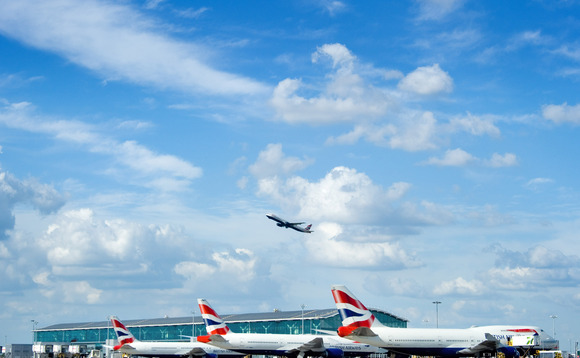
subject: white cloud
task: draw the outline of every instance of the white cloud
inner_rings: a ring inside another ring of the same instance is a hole
[[[395,242],[353,242],[349,237],[342,241],[342,229],[337,231],[336,224],[322,224],[318,226],[316,233],[307,239],[305,245],[313,262],[323,265],[328,265],[336,267],[348,268],[399,269],[419,266],[421,262],[413,255],[408,253]]]
[[[410,151],[415,151],[433,149],[437,147],[435,141],[437,133],[437,121],[432,112],[425,112],[411,117],[399,127],[395,131],[388,141],[390,147]]]
[[[259,282],[258,271],[258,259],[251,250],[238,248],[232,252],[228,251],[214,252],[208,262],[184,261],[177,263],[174,268],[175,272],[186,279],[184,286],[206,287],[218,285],[229,290],[233,290],[245,292],[251,292],[253,286]]]
[[[531,190],[538,190],[541,186],[553,183],[554,182],[552,179],[548,178],[544,178],[540,177],[541,178],[534,178],[530,180],[524,184],[524,187]]]
[[[13,212],[15,207],[20,204],[29,205],[36,209],[43,214],[48,214],[53,213],[60,209],[65,203],[65,198],[51,186],[39,183],[35,180],[31,179],[24,181],[18,179],[10,173],[4,172],[0,172],[0,240],[5,239],[5,231],[13,229],[15,221]]]
[[[101,297],[103,290],[92,287],[87,281],[67,281],[65,282],[43,282],[42,286],[38,291],[47,298],[54,299],[56,296],[60,302],[71,304],[77,303],[84,304],[95,304],[100,303]]]
[[[441,69],[437,63],[431,66],[420,67],[406,76],[400,81],[398,86],[400,90],[406,91],[420,95],[435,95],[441,93],[450,93],[453,89],[453,81],[449,74]]]
[[[432,112],[427,112],[407,111],[396,118],[392,120],[396,123],[389,123],[382,125],[375,125],[366,123],[356,125],[352,131],[337,137],[330,137],[326,140],[326,144],[331,145],[339,144],[342,145],[352,145],[362,138],[371,143],[381,146],[408,151],[418,151],[438,148],[438,138],[440,130],[437,121]]]
[[[112,156],[118,164],[131,170],[126,172],[127,177],[131,177],[136,182],[146,179],[145,186],[152,186],[165,191],[175,191],[184,190],[192,180],[202,176],[202,169],[174,156],[155,153],[142,145],[134,141],[129,141],[120,142],[113,138],[102,135],[99,128],[79,121],[57,119],[35,115],[31,103],[12,103],[0,110],[0,122],[9,127],[29,131],[35,133],[41,133],[51,135],[56,139],[67,142],[83,145],[88,152]]]
[[[463,117],[457,117],[450,120],[450,125],[453,130],[460,130],[478,136],[487,134],[493,137],[498,137],[500,134],[500,130],[496,127],[491,118],[486,119],[480,118],[482,117],[472,115],[471,113],[467,113],[467,115]]]
[[[386,226],[391,230],[406,226],[439,224],[450,220],[450,215],[446,210],[434,204],[427,202],[422,202],[419,206],[402,200],[404,196],[411,186],[408,182],[395,182],[386,190],[372,182],[368,176],[353,169],[344,167],[336,167],[317,182],[312,182],[297,176],[291,177],[284,181],[277,177],[271,177],[263,178],[258,181],[258,195],[267,197],[286,210],[297,212],[296,216],[318,221],[326,220],[338,223],[367,224]]]
[[[473,220],[480,225],[489,226],[487,227],[503,226],[507,225],[514,224],[514,218],[511,214],[507,214],[498,212],[497,208],[491,205],[486,205],[481,208],[468,214],[468,217]]]
[[[312,56],[312,61],[316,63],[329,60],[334,71],[326,77],[329,81],[317,96],[309,97],[299,94],[300,90],[305,87],[300,79],[286,79],[278,83],[274,91],[270,102],[277,114],[277,118],[293,123],[305,122],[315,124],[354,121],[373,120],[378,118],[384,114],[392,101],[384,91],[374,87],[365,81],[357,71],[357,59],[343,44],[327,44],[318,48]]]
[[[209,8],[205,7],[198,8],[200,9],[191,8],[181,11],[177,11],[177,14],[181,17],[193,19],[197,19],[201,17],[203,14],[209,10]]]
[[[510,153],[506,153],[503,155],[497,153],[493,153],[490,159],[484,160],[483,161],[467,152],[459,148],[452,150],[447,150],[442,158],[432,157],[427,160],[424,164],[443,166],[464,166],[470,163],[480,163],[486,166],[496,168],[505,167],[509,167],[517,165],[517,158],[515,154]]]
[[[561,104],[563,105],[546,105],[542,107],[542,113],[545,119],[550,120],[557,124],[570,123],[576,125],[580,125],[580,105],[570,106],[566,103]]]
[[[48,262],[54,266],[83,266],[87,264],[96,265],[105,264],[113,260],[125,260],[129,258],[140,256],[136,249],[152,242],[155,236],[154,231],[140,225],[122,220],[101,220],[95,217],[94,212],[88,208],[63,212],[54,223],[49,226],[39,245],[45,251]]]
[[[317,183],[310,183],[305,179],[298,177],[291,177],[284,183],[275,178],[264,178],[259,181],[259,190],[258,194],[270,197],[280,202],[292,207],[298,206],[299,216],[315,219],[331,218],[339,222],[354,222],[369,219],[369,215],[375,219],[386,211],[390,211],[386,192],[379,187],[373,184],[369,177],[362,173],[357,173],[356,170],[343,167],[336,167]]]
[[[419,13],[417,18],[419,21],[436,20],[441,20],[453,12],[457,10],[463,6],[464,0],[417,0],[419,7]]]
[[[448,295],[452,294],[471,295],[481,295],[486,292],[486,287],[481,281],[477,280],[468,281],[461,277],[459,277],[454,280],[442,282],[438,286],[434,288],[433,293],[436,295]]]
[[[151,85],[160,88],[169,88],[190,93],[206,93],[230,95],[266,93],[267,87],[253,80],[212,68],[207,57],[208,49],[178,41],[153,31],[153,21],[140,14],[132,7],[120,3],[102,2],[91,0],[80,2],[74,0],[42,1],[23,0],[15,2],[0,2],[0,31],[4,34],[34,47],[57,53],[72,62],[102,74],[107,80],[121,79],[135,83]]]
[[[551,40],[548,36],[544,36],[540,30],[533,31],[524,31],[520,33],[515,34],[510,40],[506,47],[506,51],[515,51],[525,46],[532,45],[536,46],[540,45],[544,45],[548,44]]]
[[[266,148],[260,152],[258,158],[255,163],[249,166],[249,170],[252,175],[259,178],[281,175],[285,176],[297,171],[304,169],[313,163],[313,159],[307,159],[301,160],[295,157],[289,157],[284,155],[281,144],[268,144]]]
[[[427,164],[442,166],[463,166],[476,159],[470,154],[459,148],[452,150],[447,150],[443,158],[439,158],[431,157],[427,162]]]
[[[503,167],[510,167],[514,166],[518,164],[517,157],[515,154],[511,153],[506,153],[503,155],[497,153],[493,153],[491,158],[490,159],[485,161],[485,165],[496,168]]]
[[[347,5],[342,1],[336,0],[318,0],[319,6],[320,6],[324,8],[329,14],[330,16],[334,16],[339,13],[343,12],[347,9]]]
[[[334,44],[326,44],[320,47],[318,47],[316,52],[312,56],[312,62],[316,63],[320,60],[328,58],[333,62],[333,68],[339,67],[340,71],[347,71],[349,72],[353,70],[354,60],[355,62],[356,58],[351,52],[348,48],[341,44],[336,43]]]
[[[520,289],[533,290],[541,288],[547,285],[554,287],[562,285],[565,286],[580,284],[580,275],[578,274],[580,267],[580,261],[577,255],[569,254],[565,254],[559,250],[551,249],[541,245],[536,245],[530,248],[526,251],[507,250],[498,244],[494,249],[496,256],[496,263],[497,267],[492,268],[486,272],[491,285],[502,288],[509,289]]]
[[[387,138],[392,136],[397,133],[397,128],[395,125],[389,124],[381,126],[363,124],[361,125],[356,125],[352,131],[337,137],[330,137],[326,140],[326,144],[331,145],[337,144],[344,145],[351,145],[357,143],[361,138],[365,138],[368,141],[377,145],[385,146],[389,145]]]

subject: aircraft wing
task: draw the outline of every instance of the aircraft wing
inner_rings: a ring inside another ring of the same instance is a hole
[[[288,350],[286,353],[290,355],[297,355],[301,358],[311,352],[314,353],[320,353],[326,350],[323,343],[323,338],[318,337],[296,348]]]
[[[197,348],[194,348],[186,354],[183,355],[185,356],[202,357],[207,355],[207,352],[203,349],[199,347],[195,347]]]
[[[128,350],[133,350],[137,349],[130,344],[131,343],[125,343],[127,344],[123,344],[119,349]]]
[[[503,346],[495,337],[488,333],[485,334],[486,339],[476,345],[459,351],[458,353],[474,355],[477,355],[478,353],[494,351]]]
[[[227,342],[227,341],[222,335],[218,334],[213,334],[211,335],[197,336],[197,341],[203,343],[214,344],[218,344]]]
[[[351,339],[355,339],[357,337],[377,337],[377,334],[367,327],[358,327],[352,330],[351,329],[353,328],[349,327],[340,327],[338,333],[339,336]],[[346,328],[346,331],[340,329]]]
[[[297,222],[293,223],[287,222],[287,225],[291,225],[292,226],[304,224],[306,222]]]

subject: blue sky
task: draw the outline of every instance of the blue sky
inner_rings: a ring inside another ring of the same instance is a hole
[[[564,349],[579,338],[580,268],[579,148],[580,6],[576,1],[481,2],[452,0],[394,2],[374,1],[148,1],[0,0],[0,333],[10,343],[30,342],[31,319],[43,327],[54,323],[103,320],[113,313],[122,319],[190,315],[198,297],[205,297],[221,312],[247,312],[333,307],[330,284],[345,284],[368,306],[384,309],[409,319],[411,327],[435,326],[434,300],[440,300],[440,328],[502,323],[539,325],[551,333],[553,322]],[[313,223],[314,233],[307,235],[276,227],[264,214],[271,212],[288,219]]]

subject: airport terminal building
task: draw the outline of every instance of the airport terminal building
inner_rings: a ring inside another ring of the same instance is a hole
[[[317,334],[317,330],[335,331],[342,324],[337,309],[321,309],[317,310],[279,311],[260,313],[221,315],[231,330],[238,333]],[[54,355],[72,353],[81,355],[85,352],[101,348],[107,340],[115,340],[116,336],[109,320],[99,322],[69,323],[57,324],[42,328],[35,329],[33,333],[36,353],[49,353]],[[126,320],[120,319],[139,341],[187,341],[193,336],[207,335],[201,316],[172,318],[168,317],[151,319]],[[407,328],[407,320],[382,310],[370,309],[373,313],[383,324],[393,327]]]

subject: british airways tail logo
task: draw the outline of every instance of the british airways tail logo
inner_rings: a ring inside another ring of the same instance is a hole
[[[119,345],[115,346],[113,350],[117,350],[120,348],[125,344],[132,343],[135,341],[134,337],[131,333],[118,319],[114,318],[111,319],[116,334],[118,339]]]
[[[205,300],[199,300],[199,305],[206,328],[207,333],[211,335],[217,334],[218,335],[224,335],[228,333],[229,329],[223,320],[212,308]]]
[[[340,287],[332,288],[332,293],[338,310],[341,317],[343,326],[356,327],[371,327],[375,319],[374,315],[357,299],[344,288]]]

